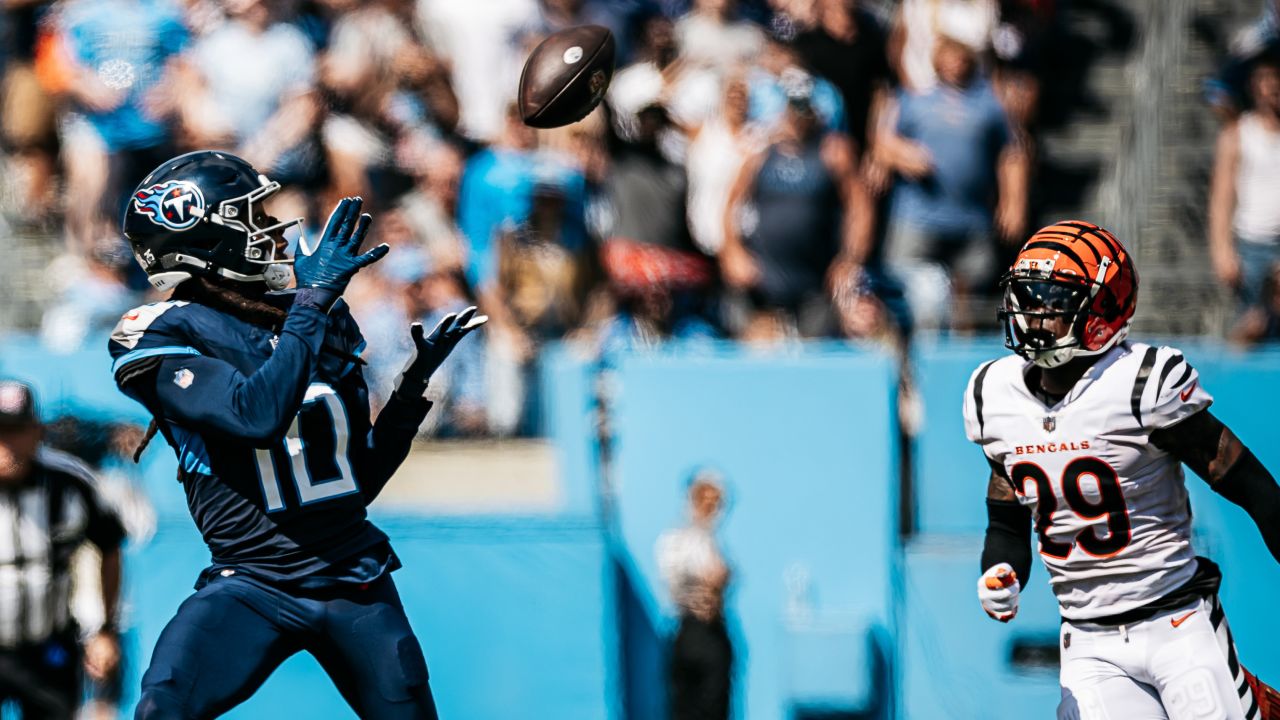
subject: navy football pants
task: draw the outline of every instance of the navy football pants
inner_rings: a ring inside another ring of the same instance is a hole
[[[438,717],[428,683],[428,672],[421,648],[411,629],[392,578],[388,574],[367,586],[338,590],[288,592],[240,574],[215,578],[185,601],[159,637],[148,669],[144,675],[135,720],[201,719],[218,716],[250,697],[282,662],[300,650],[313,654],[359,717],[380,720],[434,720]]]

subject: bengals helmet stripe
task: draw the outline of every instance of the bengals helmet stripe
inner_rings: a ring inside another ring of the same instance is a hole
[[[1138,277],[1130,256],[1121,243],[1107,230],[1088,222],[1074,220],[1059,222],[1037,231],[1022,247],[1012,267],[1002,280],[1006,292],[998,315],[1006,330],[1006,346],[1045,367],[1058,366],[1077,356],[1101,354],[1126,337],[1136,304]]]

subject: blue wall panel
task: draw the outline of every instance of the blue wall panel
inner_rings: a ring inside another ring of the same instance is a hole
[[[15,377],[32,382],[39,392],[45,417],[72,412],[100,418],[117,418],[145,424],[149,418],[142,407],[119,392],[114,383],[111,371],[111,360],[106,348],[107,336],[87,342],[82,350],[66,354],[55,354],[43,349],[36,338],[22,335],[6,335],[0,338],[0,376]]]
[[[921,534],[981,532],[985,527],[985,492],[990,471],[980,449],[966,440],[961,402],[971,373],[982,363],[1008,353],[1002,345],[990,339],[970,342],[955,341],[921,346],[915,352],[915,379],[925,411],[924,425],[914,443],[914,468],[917,529]]]
[[[618,363],[616,412],[618,444],[616,473],[619,532],[638,576],[642,605],[651,613],[672,613],[656,568],[653,545],[660,532],[683,522],[684,482],[691,470],[705,463],[721,469],[728,478],[729,507],[722,538],[736,575],[729,607],[739,633],[738,718],[786,718],[789,710],[786,650],[788,625],[865,613],[883,625],[890,621],[896,442],[892,427],[893,361],[879,355],[843,353],[799,356],[734,354],[695,357],[627,356]],[[872,668],[849,668],[850,685],[868,684]]]
[[[568,344],[556,344],[546,348],[539,359],[539,376],[544,416],[542,426],[555,448],[559,483],[564,495],[560,513],[565,515],[597,517],[599,510],[595,456],[596,434],[596,404],[594,392],[595,363]]]
[[[406,567],[394,575],[412,624],[427,655],[433,689],[442,717],[600,720],[618,717],[617,695],[607,675],[616,666],[611,572],[599,528],[594,523],[531,518],[457,519],[395,516],[376,519],[391,537]],[[134,677],[126,684],[135,703],[138,668],[144,667],[160,631],[190,590],[196,574],[208,561],[207,552],[190,522],[167,521],[150,545],[130,556],[130,595],[138,649]],[[342,718],[354,717],[312,658],[299,654],[282,666],[255,696],[227,716],[247,719],[286,715],[298,718]]]
[[[1006,625],[993,620],[983,612],[976,596],[977,571],[981,549],[981,536],[936,536],[913,541],[905,553],[903,579],[905,602],[900,625],[901,700],[899,717],[908,720],[973,720],[977,718],[1053,718],[1059,697],[1057,667],[1019,670],[1010,662],[1014,643],[1032,643],[1052,649],[1056,647],[1059,625],[1056,602],[1047,586],[1043,567],[1033,568],[1031,585],[1023,594],[1018,616]]]

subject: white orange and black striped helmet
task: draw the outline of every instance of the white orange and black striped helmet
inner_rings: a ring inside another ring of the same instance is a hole
[[[1127,336],[1136,305],[1138,277],[1130,255],[1112,233],[1090,222],[1071,220],[1056,223],[1037,231],[1022,247],[1013,265],[1001,281],[1004,297],[998,315],[1005,328],[1006,346],[1042,367],[1057,367],[1077,357],[1104,353]],[[1045,329],[1048,319],[1067,319],[1066,333]]]

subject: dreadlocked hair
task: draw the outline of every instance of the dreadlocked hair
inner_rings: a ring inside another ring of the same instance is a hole
[[[142,455],[158,431],[158,424],[156,420],[152,418],[144,435],[133,452],[132,458],[134,463],[138,464]]]
[[[286,311],[252,295],[243,292],[229,283],[225,284],[202,276],[198,276],[182,282],[174,291],[170,299],[189,301],[223,311],[255,325],[278,332],[282,326],[287,316]]]
[[[233,286],[213,281],[208,278],[197,276],[181,283],[174,291],[170,299],[197,303],[225,312],[250,323],[276,332],[280,330],[287,316],[286,311],[248,294]],[[136,464],[158,431],[158,425],[153,418],[143,438],[135,449],[133,459]]]

